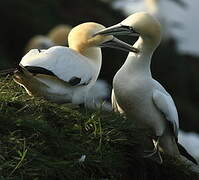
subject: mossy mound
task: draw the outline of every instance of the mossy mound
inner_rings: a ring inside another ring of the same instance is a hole
[[[33,98],[27,95],[24,89],[15,84],[10,77],[0,79],[0,180],[33,179],[68,180],[79,179],[105,179],[109,180],[114,179],[135,179],[139,180],[152,179],[170,180],[175,179],[188,180],[186,179],[194,180],[199,179],[197,175],[187,169],[188,168],[177,160],[168,157],[164,157],[164,164],[160,165],[149,159],[143,159],[140,154],[142,134],[129,126],[127,120],[118,115],[111,113],[96,111],[90,111],[66,104],[60,105],[48,102],[38,98]]]

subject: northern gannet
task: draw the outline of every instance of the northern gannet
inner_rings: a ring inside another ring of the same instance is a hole
[[[138,51],[130,52],[124,64],[116,74],[113,80],[112,103],[114,110],[125,114],[129,120],[132,120],[135,126],[139,128],[146,128],[157,138],[153,140],[155,148],[151,155],[157,152],[160,158],[160,163],[162,160],[158,150],[162,149],[166,153],[172,156],[180,157],[180,153],[185,156],[194,163],[197,163],[193,157],[187,153],[187,152],[178,142],[178,135],[179,123],[177,109],[171,96],[158,81],[152,78],[150,66],[153,53],[160,43],[161,39],[161,28],[159,22],[154,17],[147,13],[143,12],[137,12],[139,13],[132,14],[120,23],[97,32],[96,35],[135,35],[140,37],[133,46]]]
[[[34,49],[47,49],[53,46],[68,46],[68,35],[72,27],[68,25],[63,24],[59,24],[50,30],[47,34],[48,35],[37,35],[30,39],[27,45],[26,44],[25,52],[27,53],[29,50]],[[98,79],[92,87],[90,88],[88,93],[85,99],[82,103],[86,107],[90,109],[94,109],[98,108],[103,110],[110,111],[112,110],[111,103],[105,100],[110,96],[108,84],[105,81]],[[5,71],[4,69],[3,74],[6,74],[6,69]],[[10,69],[8,69],[8,74],[10,71]]]
[[[101,47],[109,47],[116,48],[127,51],[132,51],[135,49],[133,47],[117,39],[111,35],[109,36],[97,35],[99,36],[93,36],[97,31],[101,30],[106,27],[99,24],[90,22],[88,23],[84,23],[77,26],[72,29],[68,37],[69,47],[57,46],[52,47],[47,50],[43,50],[35,49],[29,51],[22,59],[17,69],[14,74],[14,78],[15,82],[16,82],[24,87],[29,95],[40,96],[57,103],[70,102],[77,104],[83,103],[85,96],[90,88],[95,82],[99,74],[102,62]]]
[[[27,53],[32,49],[47,49],[53,46],[55,46],[55,45],[52,40],[47,37],[43,35],[37,35],[33,37],[32,37],[28,42],[24,49],[24,52]]]
[[[68,36],[72,28],[70,25],[62,24],[60,24],[58,25],[53,28],[48,32],[47,36],[54,44],[64,46],[68,46]]]
[[[68,35],[72,27],[68,25],[61,24],[56,26],[52,29],[45,35],[36,35],[31,38],[26,45],[24,49],[25,49],[24,52],[27,53],[32,49],[47,49],[54,46],[68,46]]]
[[[106,81],[99,79],[98,78],[94,85],[90,88],[88,93],[85,99],[84,105],[88,108],[90,109],[94,109],[99,108],[103,110],[110,111],[112,110],[111,103],[105,100],[110,96],[110,91],[108,85]],[[64,24],[59,24],[53,28],[48,32],[47,36],[55,45],[68,46],[68,36],[72,28],[70,25]]]

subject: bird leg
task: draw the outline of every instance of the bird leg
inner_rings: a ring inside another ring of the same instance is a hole
[[[151,158],[151,157],[156,155],[157,153],[158,159],[157,161],[159,161],[157,162],[161,164],[163,162],[159,149],[159,138],[158,136],[157,140],[152,139],[154,140],[152,140],[154,145],[154,146],[153,150],[148,150],[144,151],[144,158]]]

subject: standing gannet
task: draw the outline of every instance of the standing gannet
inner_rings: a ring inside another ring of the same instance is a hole
[[[93,36],[97,31],[101,30],[106,27],[99,24],[91,22],[87,22],[89,23],[84,23],[77,26],[72,29],[68,37],[69,47],[55,46],[47,50],[43,50],[35,49],[29,51],[22,59],[18,68],[14,74],[14,80],[25,88],[29,95],[40,96],[57,103],[70,102],[77,104],[84,102],[84,98],[86,94],[89,89],[95,82],[99,74],[102,62],[101,47],[108,47],[117,48],[128,51],[132,51],[135,49],[133,47],[119,40],[112,36],[102,36],[104,35]]]
[[[136,127],[141,128],[145,128],[151,131],[151,133],[157,138],[153,140],[155,148],[149,156],[153,155],[154,153],[158,153],[162,163],[162,160],[158,150],[162,149],[166,153],[172,156],[180,157],[180,153],[195,163],[196,163],[195,159],[187,153],[185,149],[177,143],[178,139],[178,135],[179,123],[177,110],[173,100],[169,93],[164,88],[161,84],[154,79],[152,77],[150,68],[151,60],[153,53],[160,43],[161,39],[161,28],[159,22],[152,16],[144,12],[139,12],[129,16],[119,24],[110,27],[100,31],[95,35],[139,35],[139,38],[133,46],[138,51],[130,52],[124,64],[116,74],[113,81],[112,102],[114,110],[125,114],[129,120],[133,120]]]

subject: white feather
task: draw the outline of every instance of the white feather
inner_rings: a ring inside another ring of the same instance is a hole
[[[80,83],[86,83],[92,79],[94,74],[95,74],[95,69],[93,64],[84,56],[69,48],[60,46],[56,46],[51,48],[47,50],[42,50],[40,53],[38,50],[34,49],[32,50],[27,54],[23,57],[20,63],[24,66],[35,66],[44,68],[52,72],[60,79],[67,82],[73,77],[77,77],[82,79]]]
[[[178,134],[179,125],[178,114],[176,108],[176,107],[172,98],[168,93],[166,94],[156,89],[155,89],[153,93],[153,101],[154,103],[160,111],[161,112],[162,112],[166,119],[167,120],[171,123],[172,123],[174,132],[177,138]]]

